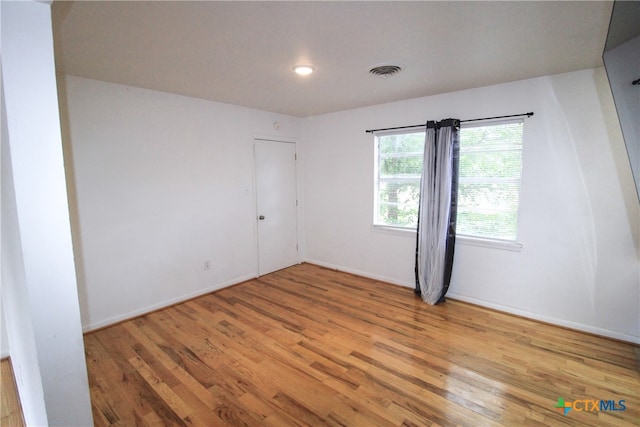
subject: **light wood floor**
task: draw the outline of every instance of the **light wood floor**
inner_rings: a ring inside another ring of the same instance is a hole
[[[218,425],[325,426],[579,426],[640,425],[640,379],[632,345],[546,325],[451,300],[440,306],[428,306],[412,295],[412,290],[304,264],[86,335],[85,342],[95,426],[174,425],[214,426]],[[559,396],[570,402],[584,399],[625,401],[626,411],[579,411],[580,405],[565,416],[556,406]]]
[[[20,403],[17,392],[11,363],[9,358],[5,358],[0,361],[0,426],[15,427],[20,427],[24,426],[24,422]]]

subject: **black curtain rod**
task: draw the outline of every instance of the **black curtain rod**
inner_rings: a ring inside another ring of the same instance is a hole
[[[521,117],[530,117],[534,115],[533,111],[527,113],[517,114],[513,115],[499,116],[483,118],[463,120],[460,121],[460,123],[479,121],[508,118]],[[365,133],[372,133],[382,131],[395,130],[402,129],[417,128],[426,127],[426,122],[425,124],[415,125],[396,127],[377,129],[366,130]]]

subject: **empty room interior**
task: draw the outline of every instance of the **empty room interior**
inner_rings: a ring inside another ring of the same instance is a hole
[[[145,425],[536,426],[622,426],[640,423],[640,2],[586,1],[499,2],[165,1],[1,1],[2,73],[2,286],[1,291],[2,425],[119,426]]]

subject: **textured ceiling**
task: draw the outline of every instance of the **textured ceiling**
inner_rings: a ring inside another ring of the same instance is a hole
[[[207,1],[193,2],[81,1],[53,3],[57,68],[67,74],[169,92],[302,117],[370,105],[600,66],[613,2],[586,1],[500,2],[333,2]],[[387,63],[400,65],[404,70],[387,80],[368,74],[370,67]],[[318,68],[312,76],[296,76],[290,68],[296,63],[311,63]]]

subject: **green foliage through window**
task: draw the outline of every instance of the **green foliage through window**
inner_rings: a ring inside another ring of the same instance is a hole
[[[424,131],[411,133],[388,135],[378,137],[378,147],[377,211],[378,224],[406,227],[415,227],[417,223],[418,200],[423,159],[424,141]]]
[[[523,120],[466,126],[461,128],[457,234],[507,240],[516,240],[522,158]],[[417,223],[418,203],[424,144],[424,131],[390,134],[377,136],[376,203],[375,224],[410,228],[415,228]]]

